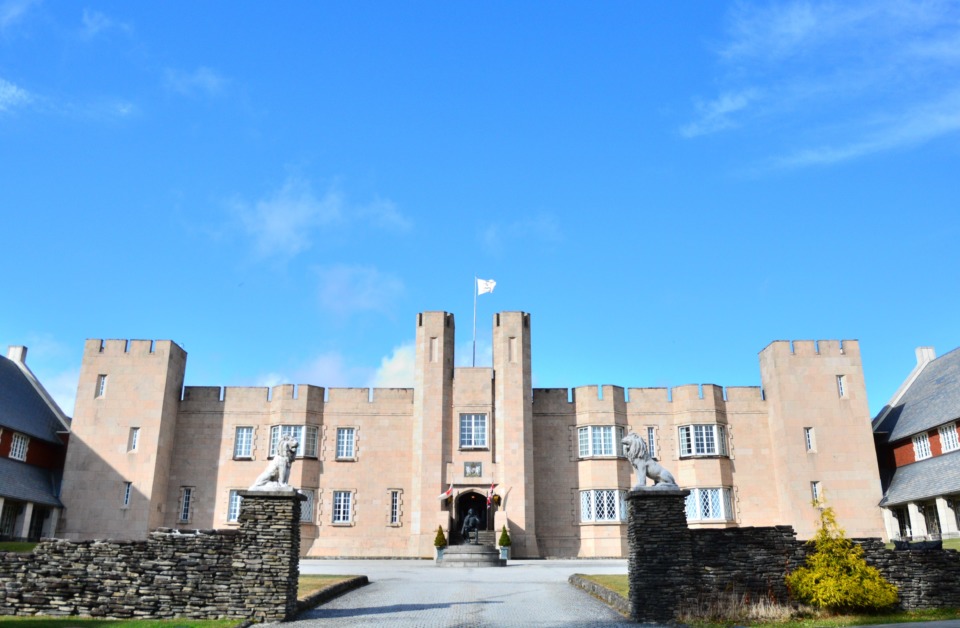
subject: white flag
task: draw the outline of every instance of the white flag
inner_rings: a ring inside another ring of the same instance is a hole
[[[487,293],[492,293],[495,287],[496,283],[494,280],[487,280],[477,279],[477,294],[480,295]]]

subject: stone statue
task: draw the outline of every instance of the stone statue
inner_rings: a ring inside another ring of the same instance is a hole
[[[630,432],[621,441],[624,455],[630,462],[638,474],[638,481],[632,490],[640,490],[645,488],[646,477],[652,479],[654,483],[653,489],[674,489],[679,488],[671,473],[664,468],[649,455],[649,450],[645,441],[640,435]]]
[[[291,466],[296,457],[299,442],[295,438],[287,436],[280,439],[277,448],[276,454],[267,467],[255,481],[249,490],[256,491],[293,490],[288,484]]]
[[[469,541],[471,532],[474,532],[474,544],[479,544],[479,530],[480,520],[471,507],[464,519],[461,531],[461,533],[467,543]]]

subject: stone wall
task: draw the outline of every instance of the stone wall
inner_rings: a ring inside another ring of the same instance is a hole
[[[787,573],[803,565],[812,547],[798,540],[792,527],[786,526],[691,530],[687,527],[684,511],[685,490],[655,490],[647,489],[628,493],[629,511],[628,532],[630,544],[628,560],[631,614],[634,620],[660,622],[673,620],[684,607],[729,594],[787,602],[789,597],[784,578]],[[960,581],[960,553],[948,550],[914,551],[889,551],[880,539],[853,539],[863,547],[865,562],[878,568],[885,579],[898,587],[901,607],[908,610],[960,606],[960,590],[951,584]]]
[[[78,615],[112,618],[233,618],[263,621],[288,619],[296,613],[299,554],[300,497],[289,492],[244,494],[239,530],[201,530],[189,535],[162,528],[150,534],[146,541],[83,541],[45,540],[30,554],[0,553],[0,615]]]

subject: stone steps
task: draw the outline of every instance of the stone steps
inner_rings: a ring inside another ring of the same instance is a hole
[[[437,561],[437,566],[446,567],[500,567],[505,566],[507,561],[500,558],[500,553],[496,548],[490,545],[478,544],[479,545],[466,544],[448,546],[445,550],[442,558]]]

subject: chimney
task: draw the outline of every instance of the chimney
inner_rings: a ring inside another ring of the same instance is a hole
[[[25,365],[28,348],[25,346],[12,345],[8,347],[7,358],[20,364]]]
[[[934,347],[917,347],[916,350],[917,366],[923,366],[937,358]]]

